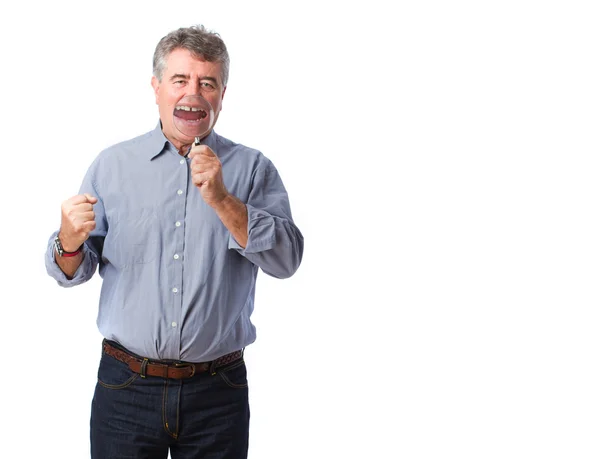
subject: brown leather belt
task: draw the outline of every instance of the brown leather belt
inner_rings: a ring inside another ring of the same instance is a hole
[[[240,359],[244,356],[242,351],[236,351],[221,357],[211,362],[194,363],[182,362],[163,362],[151,360],[133,355],[126,351],[114,346],[105,339],[103,342],[103,351],[108,355],[113,357],[118,360],[127,364],[132,371],[139,374],[143,377],[150,376],[154,376],[172,379],[179,379],[190,378],[196,374],[210,371],[213,375],[216,369]]]

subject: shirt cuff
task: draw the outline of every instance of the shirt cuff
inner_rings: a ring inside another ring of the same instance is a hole
[[[58,265],[56,261],[56,253],[53,240],[56,234],[50,239],[49,247],[46,256],[46,266],[48,274],[55,279],[60,286],[65,287],[72,287],[80,284],[89,279],[90,270],[93,270],[94,265],[93,261],[93,257],[96,257],[95,253],[88,248],[86,243],[83,244],[82,252],[83,254],[83,259],[72,279],[68,278]]]
[[[257,209],[246,203],[248,218],[248,240],[245,248],[241,247],[230,233],[229,239],[228,248],[238,251],[242,255],[256,253],[272,249],[276,244],[276,227],[275,218],[263,210]]]

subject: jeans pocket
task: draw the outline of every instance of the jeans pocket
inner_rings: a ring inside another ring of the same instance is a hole
[[[239,389],[244,389],[248,387],[247,374],[245,363],[243,360],[228,365],[221,368],[217,369],[217,373],[225,384],[232,388]]]
[[[137,379],[139,375],[129,369],[128,365],[113,358],[103,353],[100,363],[98,374],[98,383],[105,388],[117,390],[122,389],[129,386]]]

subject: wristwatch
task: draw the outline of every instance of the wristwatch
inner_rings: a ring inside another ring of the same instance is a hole
[[[57,235],[54,240],[54,246],[56,250],[56,251],[60,257],[72,257],[78,255],[83,249],[83,243],[76,251],[72,252],[67,252],[63,250],[62,244],[58,236],[59,235]]]

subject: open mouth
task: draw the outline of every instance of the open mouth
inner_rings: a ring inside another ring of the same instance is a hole
[[[183,120],[191,122],[198,121],[202,120],[208,116],[207,112],[203,109],[189,106],[180,105],[175,107],[174,116]]]

